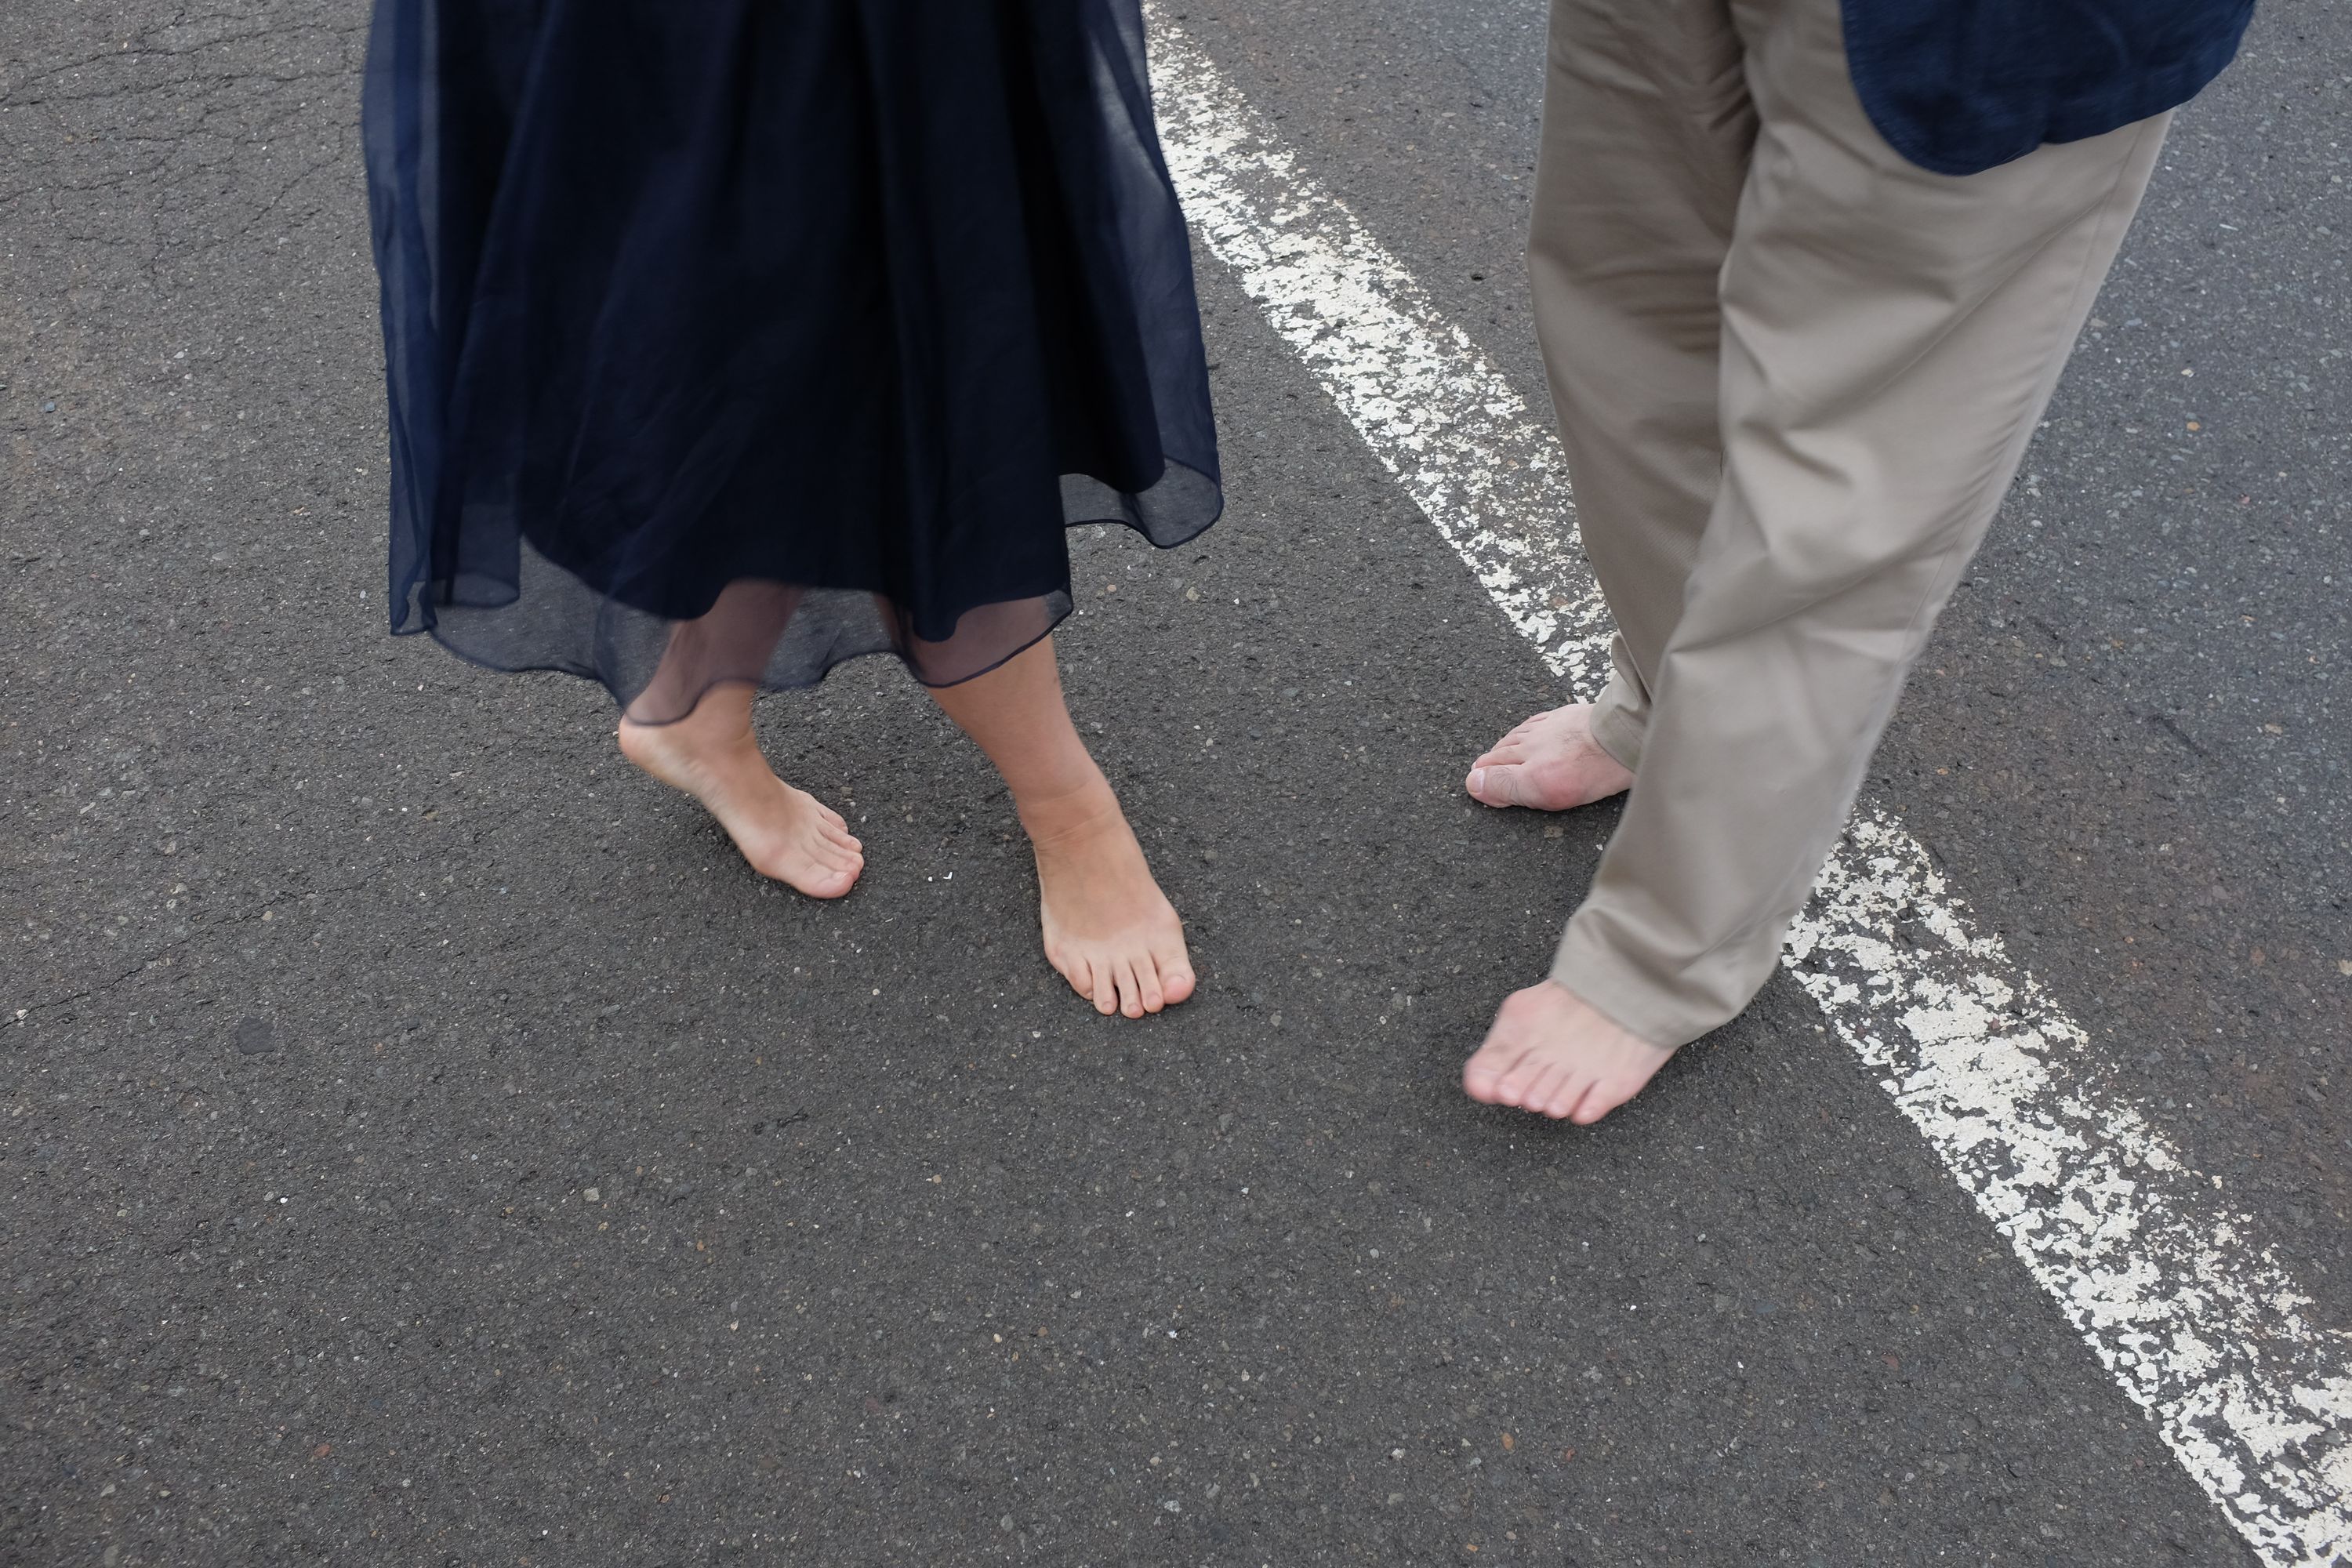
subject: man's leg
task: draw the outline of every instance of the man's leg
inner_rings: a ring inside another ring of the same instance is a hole
[[[1504,1042],[1516,1082],[1591,1053],[1615,1068],[1623,1032],[1670,1049],[1735,1016],[1769,976],[1784,934],[1836,838],[1908,669],[1999,506],[2153,169],[2165,125],[2153,121],[1961,179],[1929,174],[1902,161],[1866,121],[1846,74],[1836,0],[1742,0],[1735,6],[1761,126],[1722,284],[1724,481],[1652,690],[1654,707],[1627,815],[1562,942],[1551,979],[1614,1024],[1615,1034],[1554,1019]],[[1638,1089],[1618,1075],[1609,1094],[1582,1096],[1576,1117],[1591,1121]],[[1484,1097],[1521,1103],[1507,1081]]]
[[[1617,626],[1611,681],[1597,700],[1531,718],[1473,763],[1468,793],[1486,803],[1560,809],[1622,791],[1640,758],[1654,679],[1713,503],[1721,465],[1717,416],[1718,278],[1729,245],[1756,125],[1727,0],[1553,0],[1545,112],[1528,251],[1535,316],[1577,498],[1583,542]]]

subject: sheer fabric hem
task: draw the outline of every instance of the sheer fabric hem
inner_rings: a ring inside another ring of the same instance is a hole
[[[1075,608],[1066,569],[1029,594],[994,598],[966,607],[942,637],[925,637],[904,609],[880,592],[744,578],[729,584],[702,616],[677,620],[637,609],[597,591],[524,542],[514,588],[499,580],[417,584],[395,612],[395,636],[426,635],[462,660],[499,673],[559,672],[599,682],[633,722],[661,724],[685,718],[714,686],[745,683],[765,692],[814,688],[839,664],[875,655],[895,655],[919,684],[939,689],[992,672],[1050,635]],[[1172,463],[1163,481],[1140,496],[1122,493],[1084,476],[1065,477],[1066,527],[1124,525],[1160,549],[1179,548],[1204,532],[1222,514],[1222,491],[1213,478]]]

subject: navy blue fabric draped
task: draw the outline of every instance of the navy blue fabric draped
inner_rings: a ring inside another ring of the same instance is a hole
[[[893,650],[933,685],[980,674],[1045,635],[1070,609],[1066,525],[1117,521],[1169,547],[1210,525],[1222,500],[1186,230],[1155,136],[1138,0],[378,0],[362,117],[387,351],[392,441],[391,623],[496,668],[557,668],[600,679],[641,719],[677,718],[716,680],[804,686],[846,657]]]

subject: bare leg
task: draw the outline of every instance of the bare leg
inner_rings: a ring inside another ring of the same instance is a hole
[[[1589,1125],[1633,1098],[1673,1054],[1631,1034],[1557,982],[1548,980],[1507,997],[1479,1050],[1465,1064],[1464,1087],[1471,1099],[1512,1107]]]
[[[752,685],[793,608],[797,591],[780,584],[744,581],[730,585],[707,616],[677,626],[656,675],[622,721],[617,740],[625,755],[647,773],[691,795],[716,816],[755,870],[816,898],[836,898],[849,891],[863,868],[862,847],[836,812],[778,778],[758,747],[751,727]]]
[[[794,585],[754,579],[740,579],[729,584],[708,612],[696,619],[677,623],[653,677],[629,706],[626,717],[639,724],[664,724],[688,717],[712,687],[730,682],[756,683],[766,668],[779,638],[796,610],[802,591]]]
[[[1178,916],[1157,885],[1111,789],[1074,729],[1064,700],[1051,640],[1047,637],[987,674],[930,692],[939,704],[986,753],[1008,784],[1021,823],[1032,841],[1039,874],[1044,941],[1048,962],[1101,1012],[1137,1018],[1188,998],[1196,985]]]

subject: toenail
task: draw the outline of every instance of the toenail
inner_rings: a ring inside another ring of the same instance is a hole
[[[1485,776],[1485,769],[1475,769],[1470,773],[1467,782],[1467,789],[1474,794],[1481,792]]]

